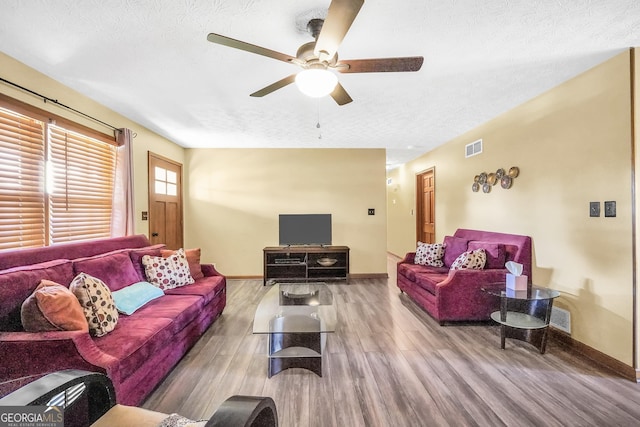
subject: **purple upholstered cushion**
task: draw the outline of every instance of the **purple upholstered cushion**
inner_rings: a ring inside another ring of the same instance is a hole
[[[161,256],[161,250],[166,246],[163,244],[156,245],[150,246],[143,248],[131,250],[129,254],[134,267],[138,275],[140,281],[146,281],[145,267],[142,262],[142,256],[147,255],[157,257]]]
[[[135,269],[127,251],[117,253],[112,253],[74,261],[74,271],[78,274],[83,272],[101,280],[108,286],[111,291],[115,291],[140,281],[138,274]]]
[[[484,249],[486,256],[486,263],[484,267],[486,269],[501,269],[505,268],[506,254],[505,245],[501,243],[497,243],[480,241],[470,241],[468,245],[468,250]]]
[[[74,276],[71,260],[56,260],[28,266],[14,268],[0,272],[0,331],[19,331],[23,330],[21,320],[21,308],[22,304],[33,292],[39,284],[42,279],[47,279],[68,286]]]
[[[226,282],[223,276],[210,276],[208,277],[204,277],[195,281],[195,283],[188,286],[177,287],[166,291],[166,295],[189,295],[200,296],[204,299],[204,303],[207,304],[213,300],[216,295],[221,291],[224,290]]]
[[[444,241],[445,252],[443,257],[444,265],[449,269],[453,263],[463,252],[467,251],[468,240],[467,239],[451,236],[445,236]]]

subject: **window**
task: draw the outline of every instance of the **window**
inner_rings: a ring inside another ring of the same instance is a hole
[[[111,209],[117,147],[115,141],[103,136],[96,139],[98,132],[75,125],[65,120],[54,120],[44,116],[53,116],[40,110],[16,102],[8,108],[6,98],[2,98],[0,104],[0,250],[4,249],[45,246],[61,242],[85,240],[110,236]]]
[[[156,194],[172,196],[177,196],[177,173],[174,171],[168,170],[161,167],[155,166],[155,192]]]

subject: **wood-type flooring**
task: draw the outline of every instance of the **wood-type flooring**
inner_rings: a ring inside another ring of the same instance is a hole
[[[291,369],[267,379],[266,335],[252,335],[252,321],[257,304],[270,287],[262,287],[262,280],[228,280],[228,305],[222,315],[145,402],[143,407],[167,413],[177,413],[193,419],[207,419],[227,397],[237,394],[271,396],[276,403],[281,427],[318,426],[633,426],[640,425],[640,386],[567,351],[550,340],[544,356],[528,343],[507,339],[506,350],[500,350],[499,328],[491,322],[441,326],[395,286],[395,263],[389,258],[389,279],[355,279],[330,284],[337,307],[339,325],[335,333],[329,335],[323,362],[323,378],[303,369]]]

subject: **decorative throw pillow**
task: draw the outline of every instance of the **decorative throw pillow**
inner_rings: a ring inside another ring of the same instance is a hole
[[[418,242],[418,244],[415,255],[414,262],[415,264],[426,265],[436,267],[443,267],[444,265],[442,259],[444,253],[444,249],[442,244],[429,244],[421,242]]]
[[[505,269],[506,254],[505,245],[501,243],[486,242],[478,241],[470,241],[468,244],[468,250],[475,250],[481,248],[485,250],[486,258],[485,269]]]
[[[184,250],[188,263],[191,276],[195,280],[205,277],[202,272],[200,258],[201,260],[201,251],[200,247],[195,249],[188,249]],[[164,259],[176,253],[178,251],[169,250],[165,249],[161,251],[161,255]]]
[[[145,273],[148,281],[157,286],[163,290],[167,290],[182,286],[188,285],[195,282],[190,273],[187,259],[183,249],[179,249],[176,253],[171,255],[166,258],[149,256],[147,255],[143,256],[142,261],[145,268]]]
[[[21,319],[24,330],[28,332],[38,332],[62,330],[71,331],[79,330],[88,331],[88,324],[78,300],[72,292],[64,286],[49,280],[41,280],[39,285],[34,291],[23,303],[21,309]]]
[[[109,289],[101,280],[84,273],[79,273],[73,280],[70,285],[70,289],[77,298],[82,308],[89,327],[89,333],[98,337],[103,336],[115,328],[118,320],[118,312]]]
[[[463,252],[451,265],[451,270],[457,270],[468,269],[479,270],[483,269],[486,261],[486,255],[484,249],[481,248],[476,250]]]
[[[116,291],[112,292],[112,296],[114,300],[116,307],[119,312],[127,315],[131,315],[137,310],[149,302],[164,295],[164,292],[159,288],[148,282],[138,282]]]
[[[443,259],[445,267],[451,267],[454,261],[464,252],[468,250],[467,247],[468,241],[469,240],[452,236],[446,236],[444,239],[443,245],[445,249],[445,253]]]
[[[170,415],[161,422],[157,427],[205,427],[207,420],[194,421],[175,413]]]

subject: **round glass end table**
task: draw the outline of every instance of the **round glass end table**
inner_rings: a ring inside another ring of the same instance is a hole
[[[505,349],[505,338],[517,339],[528,342],[538,348],[541,354],[545,353],[548,336],[548,328],[554,299],[560,296],[559,292],[553,289],[531,286],[526,290],[517,290],[507,289],[505,284],[500,291],[493,285],[482,290],[500,298],[500,310],[492,313],[491,318],[501,326],[501,348]]]

